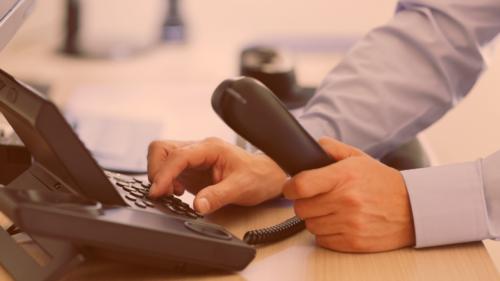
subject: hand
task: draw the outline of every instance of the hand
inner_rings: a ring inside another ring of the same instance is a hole
[[[334,164],[318,169],[301,172],[289,180],[283,188],[284,196],[294,201],[295,214],[305,220],[307,229],[316,236],[316,244],[329,249],[346,252],[377,252],[395,249],[415,244],[414,230],[411,210],[406,187],[402,176],[399,171],[385,165],[365,154],[359,150],[332,139],[326,138],[319,141],[322,148],[336,160]]]
[[[258,204],[281,194],[282,187],[286,179],[286,175],[277,164],[268,157],[262,154],[251,154],[236,146],[215,138],[209,138],[200,142],[156,141],[149,145],[148,160],[148,175],[152,184],[150,196],[157,197],[166,194],[182,194],[186,189],[196,195],[194,206],[197,211],[203,214],[212,212],[228,204],[235,204],[248,206]]]

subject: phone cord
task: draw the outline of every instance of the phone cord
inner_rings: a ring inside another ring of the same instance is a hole
[[[246,232],[243,239],[247,244],[254,245],[275,242],[284,239],[297,233],[305,229],[305,222],[298,217],[296,216],[286,220],[279,224],[270,227],[253,230]]]
[[[22,232],[15,224],[13,224],[9,226],[7,230],[6,230],[8,234],[12,236]]]

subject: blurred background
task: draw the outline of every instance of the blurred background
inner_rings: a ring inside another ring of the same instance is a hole
[[[88,147],[97,154],[102,153],[111,165],[130,150],[130,146],[110,147],[116,140],[131,139],[131,143],[143,144],[156,137],[175,139],[199,139],[209,136],[218,136],[234,142],[234,135],[212,112],[209,101],[213,89],[222,80],[239,74],[239,55],[244,48],[254,45],[269,45],[288,50],[293,60],[299,85],[317,86],[329,70],[334,67],[353,43],[371,29],[389,20],[394,12],[396,1],[390,0],[369,1],[365,0],[311,0],[307,1],[287,0],[262,1],[248,0],[175,1],[157,0],[84,0],[78,1],[45,0],[37,2],[33,13],[14,39],[0,55],[0,67],[45,92],[61,107]],[[435,165],[478,159],[500,149],[500,130],[495,129],[500,118],[500,58],[490,46],[485,52],[488,59],[488,68],[469,96],[452,111],[420,136]],[[500,253],[490,241],[487,247],[500,265]],[[121,168],[144,166],[142,159]],[[130,132],[130,121],[143,130]],[[113,136],[104,133],[115,127]],[[140,156],[144,150],[132,152]]]

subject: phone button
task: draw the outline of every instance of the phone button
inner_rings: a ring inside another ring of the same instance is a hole
[[[230,240],[232,239],[232,235],[228,233],[225,229],[212,225],[198,222],[190,221],[185,221],[184,223],[185,227],[192,231],[206,236],[223,240]]]

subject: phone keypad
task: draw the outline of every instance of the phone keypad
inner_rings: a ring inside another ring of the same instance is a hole
[[[128,203],[142,209],[153,208],[157,208],[157,205],[164,207],[172,213],[194,219],[201,218],[204,217],[194,210],[186,203],[172,195],[168,195],[155,199],[148,198],[149,190],[151,185],[149,182],[136,178],[116,173],[106,172],[106,174],[117,187],[125,192],[125,198]]]

